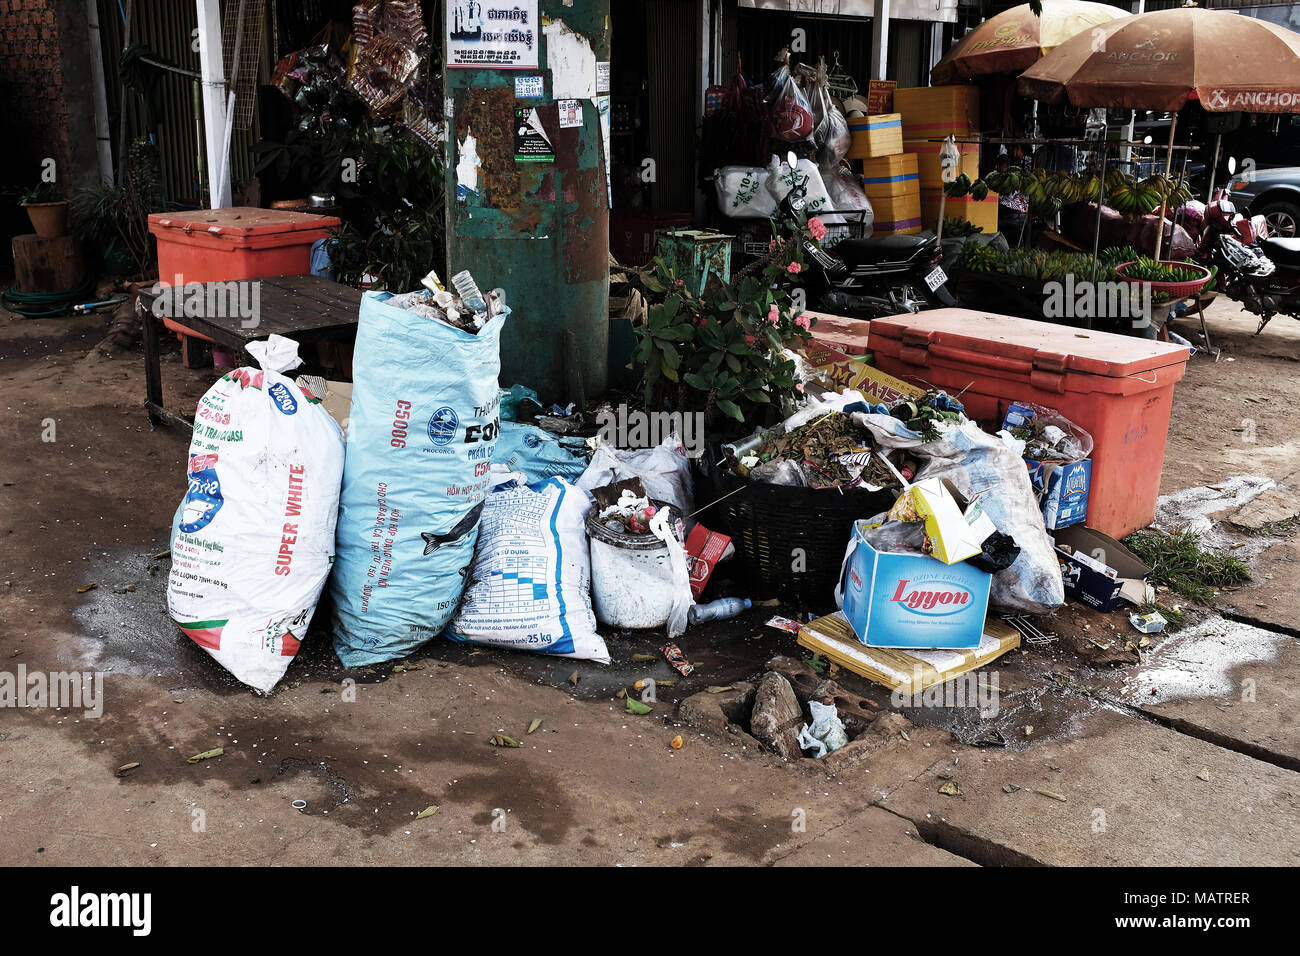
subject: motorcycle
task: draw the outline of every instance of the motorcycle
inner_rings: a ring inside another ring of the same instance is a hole
[[[1206,209],[1204,231],[1198,244],[1197,257],[1204,265],[1217,267],[1219,288],[1229,297],[1260,317],[1256,333],[1260,334],[1274,315],[1281,313],[1300,319],[1300,238],[1270,237],[1263,215],[1248,217],[1239,212],[1226,189],[1218,189]]]
[[[942,253],[937,235],[902,235],[843,239],[828,250],[805,237],[801,242],[806,264],[802,276],[809,295],[810,307],[817,311],[859,319],[870,319],[933,308],[959,306],[958,302],[947,287],[948,278],[941,265]],[[796,158],[792,152],[787,159],[795,184],[781,201],[774,219],[779,234],[787,238],[807,223],[807,176],[799,176]],[[761,246],[751,251],[761,257],[768,250]]]

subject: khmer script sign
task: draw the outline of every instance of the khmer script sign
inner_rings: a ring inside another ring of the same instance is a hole
[[[538,47],[540,37],[537,0],[447,0],[447,14],[446,64],[450,68],[511,69],[536,69],[540,63]]]

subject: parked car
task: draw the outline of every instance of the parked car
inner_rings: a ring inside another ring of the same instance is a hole
[[[1239,169],[1228,182],[1231,200],[1241,209],[1248,209],[1251,215],[1263,214],[1271,236],[1287,238],[1300,236],[1300,165],[1262,169],[1247,166]]]

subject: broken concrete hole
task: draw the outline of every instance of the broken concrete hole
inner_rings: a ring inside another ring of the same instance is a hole
[[[740,682],[687,697],[678,704],[678,718],[692,726],[719,736],[739,736],[753,743],[755,747],[775,754],[786,760],[815,760],[805,755],[797,740],[801,727],[811,720],[807,702],[833,703],[850,739],[847,745],[814,762],[829,772],[838,772],[864,759],[913,726],[900,714],[880,710],[874,702],[848,691],[831,679],[822,677],[807,663],[779,655],[768,662],[758,683]]]

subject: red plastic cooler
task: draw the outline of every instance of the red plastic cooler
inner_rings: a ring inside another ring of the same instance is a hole
[[[149,228],[157,240],[160,282],[171,285],[178,274],[186,284],[308,274],[310,270],[310,248],[316,240],[327,237],[341,222],[337,217],[252,207],[236,207],[153,214],[149,215]]]
[[[1056,409],[1092,434],[1095,442],[1087,525],[1117,538],[1149,524],[1155,515],[1175,383],[1184,376],[1190,349],[1144,339],[962,309],[944,309],[873,320],[868,341],[878,368],[912,383],[961,394],[969,415],[982,423],[999,425],[1010,401],[1029,401]]]

